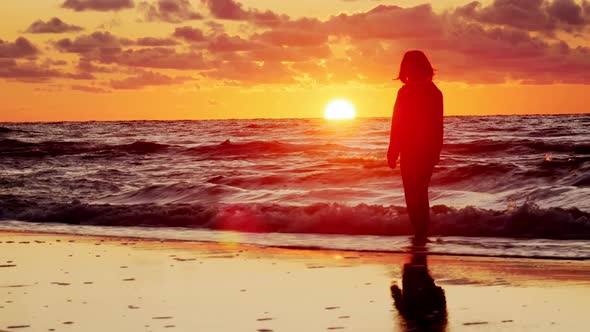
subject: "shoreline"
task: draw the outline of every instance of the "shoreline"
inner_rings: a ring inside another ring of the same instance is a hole
[[[264,248],[274,248],[290,250],[350,251],[371,254],[408,254],[411,250],[411,236],[374,236],[396,244],[387,249],[355,247],[330,247],[331,243],[313,244],[313,237],[324,237],[334,239],[342,236],[348,241],[359,236],[340,234],[284,233],[267,232],[242,232],[234,230],[217,230],[202,228],[181,228],[175,229],[144,226],[129,228],[118,226],[76,225],[53,223],[33,223],[17,221],[10,221],[18,224],[8,226],[0,224],[0,232],[45,235],[82,236],[111,238],[116,239],[130,239],[140,241],[191,242],[198,243],[223,243],[228,239],[236,244]],[[579,246],[583,240],[562,240],[539,238],[460,237],[456,236],[431,236],[431,240],[423,253],[432,256],[441,256],[487,258],[569,261],[590,261],[590,248],[585,245],[582,249],[578,247],[578,251],[585,250],[583,254],[566,256],[552,255],[547,251],[544,255],[537,252],[534,256],[527,253],[518,253],[507,249],[503,250],[496,246],[509,245],[511,249],[520,245],[529,246],[532,241],[534,246],[550,241],[552,246],[566,243],[571,246]],[[496,247],[488,252],[475,250],[469,251],[470,247],[462,248],[457,251],[447,245],[455,241],[468,242],[473,245],[481,241],[489,241],[488,246],[493,243]],[[265,241],[260,239],[267,235],[280,237],[279,241]],[[28,224],[43,226],[45,229],[29,229]],[[296,243],[288,242],[293,239],[298,239]],[[185,236],[191,232],[194,236]],[[198,236],[206,233],[206,237]],[[516,245],[509,241],[517,241]],[[308,238],[305,242],[300,240]],[[173,238],[181,234],[181,237]],[[130,235],[129,231],[135,232]]]
[[[93,331],[116,330],[137,331],[184,330],[211,331],[411,331],[412,324],[393,301],[390,286],[409,287],[403,276],[407,273],[422,274],[444,290],[446,298],[445,317],[431,331],[492,331],[515,330],[555,331],[583,329],[590,321],[585,311],[590,303],[590,262],[426,255],[419,264],[412,265],[416,255],[393,253],[374,253],[333,250],[312,250],[263,247],[231,243],[214,243],[117,238],[101,236],[27,233],[0,231],[0,331]]]

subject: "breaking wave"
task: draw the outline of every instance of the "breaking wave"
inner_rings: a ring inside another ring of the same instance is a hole
[[[355,207],[334,203],[319,203],[306,206],[292,206],[273,204],[246,204],[224,205],[186,204],[141,204],[129,205],[89,204],[76,201],[65,203],[42,202],[13,197],[3,197],[0,206],[0,220],[16,220],[40,223],[62,223],[78,225],[178,227],[186,227],[249,232],[260,232],[365,235],[411,235],[412,230],[404,207],[360,204]],[[456,208],[440,205],[431,208],[431,235],[450,236],[522,238],[575,239],[590,240],[590,214],[575,208],[541,208],[532,203],[526,203],[521,206],[503,211],[483,209],[474,207]]]

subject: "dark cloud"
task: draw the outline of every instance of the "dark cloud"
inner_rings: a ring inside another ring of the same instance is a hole
[[[73,39],[65,38],[55,42],[55,47],[62,52],[75,53],[80,54],[84,63],[93,62],[105,64],[114,64],[123,66],[134,67],[181,69],[207,69],[207,64],[200,53],[192,52],[183,53],[178,51],[172,47],[153,47],[149,44],[157,45],[172,44],[174,40],[147,37],[134,40],[118,37],[108,32],[95,32],[88,35],[81,35]],[[141,46],[145,48],[133,48],[133,46]]]
[[[40,64],[34,61],[27,61],[21,62],[14,59],[4,59],[0,58],[0,78],[30,83],[35,83],[48,81],[55,78],[65,78],[77,80],[88,80],[96,78],[88,73],[70,73],[55,69],[46,63]]]
[[[180,84],[190,79],[190,77],[174,77],[159,73],[151,71],[142,71],[135,75],[119,80],[110,80],[110,86],[115,89],[139,89],[150,86],[167,85]]]
[[[94,10],[97,11],[115,11],[132,8],[135,6],[133,0],[67,0],[62,4],[62,8],[66,8],[78,11]]]
[[[248,13],[243,9],[241,4],[233,0],[201,0],[202,3],[208,7],[210,11],[213,16],[220,19],[237,20],[244,20],[248,17]]]
[[[573,0],[495,0],[486,7],[477,1],[471,3],[456,9],[454,14],[464,18],[487,24],[491,24],[505,26],[530,31],[537,31],[552,34],[560,30],[569,31],[581,28],[590,25],[590,11],[586,10],[588,5],[587,0],[579,3]]]
[[[59,33],[74,32],[78,32],[83,30],[83,28],[79,26],[67,24],[60,19],[55,17],[46,22],[40,20],[34,21],[26,31],[26,32],[39,34],[40,33]]]
[[[14,42],[10,42],[4,41],[0,39],[0,58],[31,58],[36,57],[39,51],[29,40],[23,37],[18,37]]]
[[[154,2],[142,1],[138,6],[139,10],[142,12],[146,21],[161,21],[173,23],[178,23],[191,20],[198,20],[204,17],[193,9],[191,3],[187,0],[159,0]]]
[[[245,51],[257,49],[264,47],[263,45],[254,41],[245,39],[239,36],[231,36],[225,33],[222,33],[208,38],[207,49],[209,52],[214,53],[232,52]]]
[[[59,40],[55,43],[57,49],[63,52],[86,54],[95,52],[104,53],[116,53],[120,52],[123,46],[133,44],[132,40],[120,38],[108,32],[99,31],[88,35],[80,35],[73,39],[67,38]]]
[[[61,76],[60,72],[44,66],[40,66],[33,62],[20,63],[13,59],[4,59],[0,58],[0,78],[9,79],[25,82],[39,82],[46,81],[54,77],[59,77]]]
[[[578,26],[590,23],[588,20],[590,17],[590,12],[584,12],[583,6],[578,4],[573,0],[555,0],[547,6],[547,14],[551,17],[560,22],[573,26]],[[588,15],[585,18],[585,14]]]
[[[200,0],[209,10],[212,16],[219,19],[232,20],[239,20],[248,21],[256,25],[265,26],[275,26],[280,24],[289,20],[288,15],[282,15],[269,11],[260,11],[252,8],[244,9],[241,3],[234,0]]]
[[[185,27],[180,27],[176,28],[173,34],[173,36],[177,38],[182,39],[188,42],[201,42],[206,40],[204,33],[200,29],[187,26],[183,26]]]

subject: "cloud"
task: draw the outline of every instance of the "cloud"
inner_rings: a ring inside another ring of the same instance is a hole
[[[590,77],[584,74],[590,70],[590,59],[587,48],[580,47],[572,48],[565,42],[551,38],[547,39],[515,26],[500,26],[475,20],[464,20],[469,10],[462,6],[459,12],[434,13],[429,5],[410,8],[401,8],[393,6],[380,6],[366,13],[344,14],[331,18],[324,23],[324,27],[330,35],[337,35],[351,39],[347,56],[350,60],[350,66],[358,68],[358,74],[370,82],[385,82],[388,78],[395,77],[395,70],[405,50],[412,49],[422,49],[430,56],[442,80],[475,83],[501,83],[511,80],[521,81],[529,83],[554,82],[571,83],[590,82]],[[407,22],[417,21],[412,27],[413,31],[406,31]],[[535,15],[531,11],[522,15]],[[331,69],[328,61],[327,72]],[[527,21],[523,19],[519,24]]]
[[[59,33],[74,32],[78,32],[83,30],[83,28],[79,26],[67,24],[57,17],[52,17],[49,21],[45,22],[41,20],[38,20],[32,23],[26,32],[38,34],[43,33]]]
[[[380,5],[366,12],[362,12],[353,14],[342,14],[332,17],[323,24],[323,29],[326,29],[330,34],[344,36],[359,39],[379,39],[390,40],[420,38],[439,35],[442,33],[445,27],[443,19],[434,12],[429,4],[406,8],[395,6]]]
[[[455,10],[455,15],[482,23],[498,25],[530,31],[536,31],[551,34],[559,30],[570,31],[586,26],[590,25],[590,10],[588,10],[588,2],[584,1],[578,4],[573,0],[495,0],[486,7],[477,1],[470,3]]]
[[[200,0],[209,10],[212,16],[219,19],[232,20],[239,20],[248,21],[256,25],[263,26],[275,26],[289,20],[288,15],[281,15],[268,10],[266,11],[260,11],[252,8],[244,9],[242,5],[234,0]]]
[[[29,40],[23,37],[18,37],[13,43],[5,41],[0,39],[0,58],[32,58],[36,57],[39,51]]]
[[[182,39],[188,42],[201,42],[206,40],[205,37],[204,33],[200,29],[187,26],[183,26],[185,27],[180,27],[176,28],[173,34],[173,36],[177,38]]]
[[[126,50],[117,54],[101,57],[99,60],[104,63],[112,63],[126,66],[135,67],[187,70],[208,69],[215,64],[211,63],[205,61],[200,53],[191,52],[183,53],[177,52],[174,48],[155,47],[134,50],[132,49]]]
[[[110,84],[112,88],[117,89],[139,89],[150,86],[167,85],[180,84],[190,79],[189,77],[174,77],[151,71],[142,71],[134,76],[128,77],[124,79],[118,80],[111,80]]]
[[[71,10],[78,11],[94,10],[97,11],[115,11],[132,8],[135,6],[133,0],[67,0],[62,4],[62,8],[73,9]]]
[[[250,39],[245,39],[237,35],[229,35],[221,30],[214,30],[213,34],[205,35],[201,29],[185,26],[176,28],[173,34],[174,37],[181,39],[189,43],[197,44],[201,47],[212,53],[235,52],[255,49],[261,47],[260,43],[257,42]]]
[[[222,59],[238,61],[236,65],[214,71],[208,76],[251,84],[252,79],[237,73],[238,68],[249,74],[255,70],[265,78],[269,71],[277,73],[276,67],[257,67],[257,62],[269,63],[292,62],[287,71],[278,72],[278,77],[283,77],[289,73],[295,77],[307,76],[319,82],[334,82],[355,81],[373,84],[388,82],[394,77],[403,53],[410,49],[423,49],[430,56],[438,70],[439,77],[446,81],[456,81],[472,83],[502,83],[508,81],[520,81],[528,84],[554,82],[569,83],[590,82],[590,58],[587,47],[570,47],[566,42],[553,38],[545,38],[523,28],[531,26],[526,17],[522,16],[518,24],[497,24],[487,20],[470,18],[470,10],[481,11],[480,5],[475,3],[470,6],[463,6],[454,11],[435,13],[429,4],[406,8],[396,6],[380,5],[368,11],[333,16],[323,21],[311,18],[283,21],[244,40],[243,47],[232,50],[241,52],[239,57],[234,54]],[[243,15],[235,14],[244,10],[240,5],[225,8],[225,17],[248,19]],[[521,7],[527,2],[531,10],[523,15],[535,15],[535,0],[518,2]],[[334,54],[333,48],[342,48],[345,53]],[[576,22],[573,15],[561,15],[569,18],[569,22]],[[542,4],[541,9],[546,13],[550,7]],[[541,25],[534,29],[547,29]],[[209,50],[214,51],[210,40]],[[268,83],[274,80],[262,79]],[[288,82],[279,78],[278,82]]]
[[[270,84],[286,84],[297,83],[293,77],[294,73],[285,65],[277,62],[257,63],[246,59],[241,61],[240,60],[228,61],[220,64],[212,70],[203,73],[204,76],[214,79],[228,81],[232,83],[237,83],[245,85]]]
[[[125,38],[121,38],[106,31],[98,31],[91,34],[85,35],[80,35],[73,39],[67,38],[61,39],[54,43],[55,47],[59,50],[63,52],[85,54],[95,53],[106,54],[112,54],[121,52],[123,47],[132,46],[146,46],[150,47],[155,46],[173,46],[178,44],[173,38],[147,37],[141,37],[135,40]]]
[[[231,36],[225,33],[222,33],[208,38],[207,50],[212,53],[236,52],[241,51],[245,51],[257,49],[264,47],[264,46],[257,42],[252,40],[248,40],[243,38],[239,36]]]
[[[559,22],[564,23],[571,26],[579,26],[584,25],[589,23],[590,15],[590,11],[584,9],[584,5],[588,6],[588,2],[584,2],[579,5],[573,0],[555,0],[547,6],[547,12],[548,16],[553,18]]]
[[[0,78],[10,79],[23,82],[35,82],[46,81],[51,78],[61,76],[60,72],[56,70],[50,69],[48,67],[40,66],[33,62],[20,63],[13,59],[4,59],[0,58]]]
[[[189,70],[205,77],[232,85],[323,83],[361,82],[367,84],[385,84],[395,77],[403,53],[410,49],[423,49],[437,68],[437,80],[473,83],[498,83],[517,81],[529,84],[570,83],[590,83],[590,48],[573,46],[571,40],[578,41],[587,31],[590,2],[569,0],[496,0],[486,5],[476,2],[436,13],[429,4],[412,7],[378,5],[369,10],[338,14],[323,19],[308,17],[294,19],[270,11],[248,8],[234,0],[200,0],[216,21],[203,22],[204,30],[178,23],[170,36],[159,37],[125,38],[103,31],[61,39],[52,43],[58,50],[80,55],[76,72],[59,76],[76,79],[90,79],[95,74],[121,72],[132,73],[131,77],[104,82],[113,89],[138,89],[149,86],[175,84],[191,78],[170,76],[159,69]],[[188,1],[162,0],[140,3],[145,16],[151,11],[151,19],[177,23],[198,17]],[[21,61],[8,62],[3,75],[24,76],[50,77],[55,71],[50,63],[40,64]],[[0,59],[32,58],[40,52],[25,38],[11,43],[0,41]],[[228,33],[220,22],[240,29],[234,34]]]
[[[242,5],[232,0],[201,0],[203,4],[207,6],[214,17],[222,19],[235,20],[245,20],[248,16],[247,12],[242,8]]]
[[[110,66],[103,66],[94,64],[92,61],[87,59],[81,58],[78,62],[76,68],[78,72],[85,73],[109,73],[118,72],[117,68],[114,68]]]
[[[139,9],[143,14],[145,21],[162,21],[172,23],[178,23],[190,20],[199,20],[203,18],[203,16],[197,12],[193,10],[191,3],[187,0],[159,0],[154,2],[142,1],[138,6]]]
[[[63,52],[86,54],[94,52],[105,53],[117,53],[121,51],[122,46],[134,43],[128,39],[121,39],[107,31],[105,32],[98,31],[88,35],[80,35],[73,39],[66,38],[57,41],[55,45],[57,49]]]
[[[171,46],[179,44],[174,40],[170,38],[166,38],[146,37],[141,37],[143,38],[138,38],[135,43],[136,45],[141,46]]]
[[[135,40],[117,37],[109,32],[95,32],[88,35],[80,35],[73,39],[65,38],[54,43],[55,47],[62,52],[75,53],[79,54],[85,62],[93,61],[104,64],[114,64],[131,67],[137,67],[186,70],[193,69],[206,69],[208,64],[203,58],[202,54],[190,51],[185,53],[179,52],[173,47],[150,46],[153,45],[164,45],[171,44],[175,41],[166,39],[146,37]],[[144,48],[131,48],[134,46],[141,46]],[[208,65],[214,65],[213,61]]]
[[[94,79],[95,77],[87,73],[70,73],[54,69],[47,63],[40,64],[34,61],[24,61],[24,62],[13,59],[0,58],[0,78],[30,83],[46,82],[54,78],[65,78],[77,80],[85,80]]]

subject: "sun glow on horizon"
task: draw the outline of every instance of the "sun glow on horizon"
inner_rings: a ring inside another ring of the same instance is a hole
[[[350,101],[343,99],[335,99],[330,102],[326,107],[324,113],[324,117],[329,120],[348,120],[356,118],[356,113],[354,105]]]

